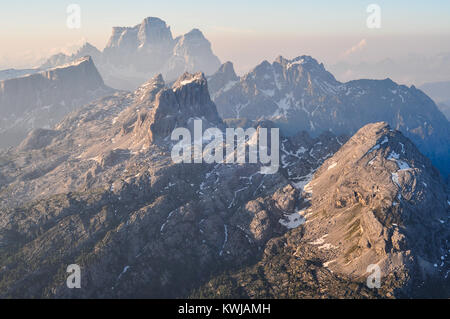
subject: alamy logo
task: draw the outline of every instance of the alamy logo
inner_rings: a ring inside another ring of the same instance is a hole
[[[381,7],[377,4],[371,4],[367,7],[366,12],[370,14],[367,19],[366,22],[368,28],[371,29],[380,29],[381,27]]]
[[[81,9],[80,5],[76,4],[71,4],[67,7],[66,11],[68,15],[66,22],[66,24],[69,29],[80,29],[81,27]]]
[[[271,128],[270,133],[270,146],[268,142],[268,128],[249,128],[245,130],[241,128],[227,128],[225,134],[225,141],[223,132],[217,128],[209,128],[203,133],[201,120],[194,120],[194,138],[192,141],[191,132],[186,128],[177,128],[172,132],[171,139],[179,142],[173,146],[171,154],[173,162],[178,163],[208,163],[243,164],[247,162],[253,164],[260,163],[264,166],[260,169],[261,174],[273,174],[277,172],[279,168],[279,128]],[[208,142],[204,148],[203,149],[204,142]]]
[[[372,289],[375,288],[380,288],[381,286],[381,271],[380,267],[376,264],[371,264],[367,267],[366,272],[371,274],[367,277],[367,281],[366,283],[368,288]]]
[[[72,289],[77,288],[77,289],[81,288],[81,270],[79,265],[75,264],[72,264],[67,267],[67,273],[70,273],[66,281],[66,284],[69,289]]]

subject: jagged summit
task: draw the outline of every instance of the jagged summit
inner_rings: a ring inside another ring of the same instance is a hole
[[[306,55],[298,56],[291,59],[286,58],[281,55],[279,55],[275,60],[274,62],[285,65],[292,64],[303,64],[318,65],[322,65],[324,64],[319,64],[317,60],[310,56]]]
[[[134,92],[135,100],[141,103],[144,101],[148,101],[149,103],[153,102],[156,95],[161,89],[165,87],[165,82],[163,78],[162,74],[158,74],[143,84]]]
[[[173,39],[172,34],[170,30],[170,27],[166,25],[166,22],[158,18],[154,17],[148,17],[140,24],[138,33],[138,37],[140,41],[141,45],[147,44],[150,45],[153,43],[157,43],[165,41],[170,41]]]
[[[211,127],[222,127],[223,123],[217,112],[216,107],[209,95],[207,81],[204,74],[200,72],[194,74],[186,73],[180,76],[171,87],[166,86],[163,77],[159,74],[138,88],[132,96],[133,105],[117,117],[114,123],[120,123],[121,127],[120,134],[114,138],[115,143],[107,148],[131,149],[137,151],[143,147],[147,149],[152,144],[164,143],[169,140],[173,130],[178,127],[183,127],[193,131],[194,120],[201,120],[204,129]]]
[[[118,49],[131,50],[132,48],[136,49],[151,45],[160,45],[163,43],[170,43],[173,39],[170,27],[167,26],[165,21],[155,17],[149,17],[144,19],[141,23],[136,25],[133,27],[113,27],[112,34],[105,48],[106,52],[113,50],[114,48]]]
[[[222,121],[218,114],[216,107],[210,98],[206,79],[203,73],[196,73],[194,74],[184,73],[173,85],[171,89],[164,89],[159,92],[155,100],[155,106],[149,118],[150,124],[150,130],[152,133],[152,140],[158,137],[167,138],[176,127],[181,127],[192,128],[194,119],[202,119],[204,128],[222,126]]]
[[[191,83],[195,83],[203,85],[206,85],[206,79],[203,73],[202,72],[194,73],[196,74],[191,74],[187,72],[186,72],[180,76],[174,83],[172,87],[175,90],[181,88],[181,87]]]

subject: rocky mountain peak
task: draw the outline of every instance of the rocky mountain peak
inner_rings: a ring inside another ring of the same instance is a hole
[[[427,158],[420,153],[412,142],[399,132],[391,129],[386,122],[365,125],[337,152],[321,166],[305,190],[311,194],[311,206],[304,211],[307,220],[305,241],[318,248],[318,253],[331,270],[357,279],[366,276],[367,267],[373,264],[377,264],[388,281],[396,277],[406,287],[405,283],[412,277],[419,278],[425,274],[432,276],[441,276],[449,266],[443,259],[446,255],[449,231],[446,188],[438,172]],[[410,285],[418,285],[418,281]]]
[[[171,46],[173,39],[170,29],[163,20],[153,17],[149,17],[144,19],[141,23],[132,27],[113,27],[112,34],[105,48],[107,52],[114,48],[124,50],[132,50],[141,49],[148,46]]]
[[[203,73],[200,72],[193,74],[186,72],[180,76],[174,83],[171,87],[175,90],[178,89],[188,84],[197,84],[201,86],[207,85],[206,83],[206,79]]]
[[[95,65],[91,56],[85,56],[74,61],[64,65],[43,72],[42,74],[47,78],[51,80],[77,81],[82,77],[87,82],[83,84],[87,87],[95,87],[100,85],[104,85],[103,80]]]
[[[274,64],[278,64],[282,66],[285,71],[288,72],[294,70],[298,72],[302,75],[308,77],[312,80],[327,82],[334,85],[338,84],[338,83],[332,74],[325,69],[323,63],[318,64],[318,61],[310,56],[303,55],[290,60],[286,59],[281,56],[278,57]]]
[[[203,73],[199,73],[193,74],[185,73],[173,84],[172,88],[166,88],[159,91],[155,98],[154,107],[146,117],[146,119],[140,127],[144,127],[145,132],[148,128],[151,133],[150,141],[153,141],[158,138],[167,138],[176,127],[181,127],[192,128],[194,119],[202,119],[204,127],[208,127],[221,125],[222,121],[219,116],[215,105],[210,98],[208,90],[207,81]]]
[[[165,82],[162,75],[158,74],[148,81],[146,82],[137,89],[134,93],[134,97],[135,101],[140,103],[142,104],[145,100],[149,103],[153,102],[158,92],[165,87]]]
[[[229,61],[226,62],[222,64],[217,72],[217,74],[223,74],[227,79],[232,80],[237,80],[238,78],[238,77],[235,72],[233,63]]]
[[[208,86],[211,93],[213,95],[223,89],[228,89],[232,85],[238,82],[240,78],[236,74],[232,62],[226,62],[221,65],[218,71],[208,78]]]
[[[99,73],[90,56],[86,56],[61,66],[21,77],[0,81],[0,127],[0,146],[18,145],[30,130],[36,128],[50,128],[57,123],[69,112],[93,99],[112,93],[113,90],[105,86],[102,78]]]
[[[170,78],[177,77],[184,72],[198,72],[200,71],[206,74],[214,74],[220,66],[220,60],[214,54],[211,47],[211,43],[206,39],[201,31],[197,29],[194,29],[189,32],[175,39],[175,45],[173,51],[173,56],[167,63],[169,71],[166,77]]]
[[[194,28],[183,36],[185,40],[202,39],[206,39],[203,34],[199,29],[195,28]]]
[[[87,53],[89,52],[93,52],[95,54],[101,54],[101,51],[100,51],[94,46],[88,42],[86,42],[80,47],[81,48],[77,50],[77,54],[83,53],[84,56],[89,55],[92,57],[92,54]]]
[[[140,46],[163,43],[167,43],[173,40],[172,34],[169,27],[167,26],[165,21],[155,17],[147,17],[143,21],[139,26],[138,37]]]
[[[210,98],[207,81],[203,72],[199,72],[194,74],[185,73],[176,81],[172,87],[172,90],[176,97],[179,104],[186,108],[186,107],[190,108],[188,115],[195,117],[204,117],[209,120],[217,123],[221,122],[217,112],[216,107]]]

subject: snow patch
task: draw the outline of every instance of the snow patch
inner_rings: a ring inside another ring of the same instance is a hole
[[[401,187],[399,183],[399,180],[398,173],[394,172],[396,173],[392,173],[392,181],[399,187]]]
[[[328,237],[328,234],[326,234],[321,237],[312,242],[309,242],[309,244],[314,245],[320,245],[324,244],[325,238]]]
[[[328,166],[327,170],[329,170],[337,166],[337,163],[335,162],[333,163],[332,164]]]
[[[284,215],[286,219],[281,219],[280,218],[279,223],[289,229],[293,229],[298,227],[304,223],[305,223],[306,219],[301,215],[301,212],[295,212],[297,213],[289,214],[284,214]]]
[[[219,252],[219,256],[222,256],[223,255],[223,251],[228,240],[228,228],[226,224],[224,224],[224,234],[225,236],[221,251]]]

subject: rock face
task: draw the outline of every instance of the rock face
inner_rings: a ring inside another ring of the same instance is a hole
[[[5,80],[20,77],[30,74],[36,73],[40,71],[39,69],[6,69],[4,70],[0,70],[0,80]]]
[[[270,119],[280,125],[286,134],[292,134],[304,129],[314,135],[327,131],[342,134],[352,135],[364,125],[372,122],[385,121],[411,139],[425,155],[429,157],[446,177],[450,172],[450,124],[431,99],[418,89],[397,84],[390,80],[358,80],[345,83],[338,82],[331,73],[325,70],[324,66],[309,56],[303,56],[290,60],[280,57],[271,64],[265,61],[237,81],[230,79],[228,84],[212,88],[211,94],[221,116],[227,118]],[[220,70],[217,76],[222,76]]]
[[[394,131],[385,123],[374,123],[362,128],[331,158],[322,165],[307,188],[312,194],[310,207],[305,210],[306,221],[304,241],[317,246],[332,271],[363,279],[367,273],[367,267],[372,264],[377,264],[386,278],[394,281],[413,290],[418,288],[426,277],[444,277],[449,268],[448,243],[450,234],[449,217],[446,188],[438,172],[413,144],[398,131]]]
[[[50,128],[61,120],[69,112],[96,98],[111,94],[113,90],[105,86],[102,79],[90,57],[84,57],[70,64],[18,78],[0,81],[0,130],[1,134],[0,147],[17,145],[32,128]]]
[[[92,56],[106,84],[119,89],[134,90],[148,79],[160,73],[170,82],[175,80],[185,72],[202,72],[209,75],[217,71],[220,65],[220,61],[212,51],[210,43],[198,29],[194,29],[186,34],[174,39],[169,26],[161,19],[154,17],[148,17],[139,24],[133,27],[113,27],[112,34],[103,52],[101,52],[88,43],[77,53],[71,56],[59,54],[52,57],[40,68],[46,68],[59,65],[78,58],[80,54],[87,54]]]
[[[218,127],[222,126],[222,121],[217,112],[216,107],[210,98],[206,79],[202,73],[193,74],[185,73],[175,82],[171,89],[162,90],[156,97],[155,106],[148,118],[150,122],[149,129],[152,139],[159,138],[167,138],[175,128],[180,127],[190,128],[194,119],[201,119],[203,128]]]

